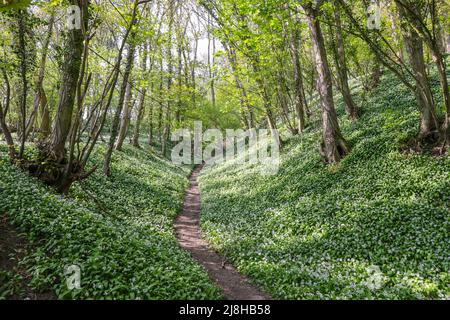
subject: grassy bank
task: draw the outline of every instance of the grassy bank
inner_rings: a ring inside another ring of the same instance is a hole
[[[371,299],[450,298],[450,157],[435,158],[430,155],[406,154],[400,151],[403,144],[417,132],[419,115],[414,102],[414,96],[390,76],[384,78],[381,85],[362,106],[365,112],[358,122],[349,122],[344,115],[342,101],[337,104],[343,132],[353,147],[352,153],[337,166],[327,166],[321,162],[318,151],[320,133],[311,127],[303,137],[290,139],[282,152],[282,165],[277,176],[269,177],[260,176],[258,166],[238,166],[231,162],[206,170],[200,180],[203,204],[202,228],[209,242],[235,264],[239,270],[249,276],[276,298],[295,299]],[[438,81],[434,92],[439,93]]]
[[[212,285],[204,271],[185,253],[178,246],[172,230],[173,222],[181,207],[189,170],[173,166],[170,162],[159,157],[150,149],[140,150],[127,146],[115,155],[112,167],[113,176],[109,180],[98,172],[81,184],[75,185],[68,197],[63,198],[37,181],[8,164],[5,146],[0,146],[0,213],[5,213],[8,220],[18,231],[24,234],[29,244],[29,252],[22,260],[22,265],[30,279],[30,286],[36,291],[51,291],[59,298],[96,299],[212,299],[220,297],[217,289]],[[78,265],[81,270],[81,290],[68,291],[64,270],[67,265]],[[3,271],[4,283],[9,283],[3,290],[3,298],[13,291],[10,286],[17,286],[17,275]],[[91,164],[101,164],[104,146],[99,146],[96,150]]]

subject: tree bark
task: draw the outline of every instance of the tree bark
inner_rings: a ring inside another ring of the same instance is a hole
[[[104,157],[103,168],[103,174],[107,176],[111,175],[110,166],[111,160],[114,147],[119,130],[120,119],[125,100],[126,92],[128,84],[133,67],[133,62],[136,48],[134,43],[136,36],[136,30],[133,28],[136,23],[137,7],[137,3],[135,2],[133,17],[129,27],[131,31],[130,41],[126,60],[126,65],[125,70],[123,76],[121,88],[117,107],[114,116],[112,123],[111,131],[111,135],[109,141],[108,148],[106,152]]]
[[[440,133],[440,137],[443,142],[442,151],[446,147],[450,147],[450,95],[449,84],[447,76],[446,64],[444,56],[445,51],[442,45],[442,36],[443,32],[440,23],[437,18],[438,14],[437,6],[435,2],[430,3],[426,3],[414,1],[396,0],[398,10],[403,19],[409,21],[407,26],[405,21],[403,27],[407,35],[412,28],[411,37],[419,36],[420,35],[430,49],[433,61],[436,65],[438,72],[440,81],[443,100],[446,111],[446,115],[442,129]],[[428,15],[431,17],[432,28],[428,28],[426,22]]]
[[[372,70],[372,72],[370,84],[370,89],[375,89],[380,83],[381,78],[383,73],[381,64],[378,58],[375,57],[375,61]]]
[[[121,151],[123,146],[123,143],[127,135],[129,127],[131,114],[133,105],[132,104],[132,89],[131,82],[128,82],[127,84],[125,96],[124,104],[120,126],[120,127],[116,143],[115,148],[117,151]]]
[[[423,41],[417,32],[407,21],[404,7],[397,2],[398,11],[401,18],[401,28],[406,49],[413,72],[415,76],[416,88],[416,97],[419,104],[421,115],[420,125],[418,138],[422,140],[430,136],[438,130],[439,124],[434,103],[431,89],[427,75],[426,66],[424,59],[424,54]]]
[[[354,101],[352,97],[348,82],[348,73],[346,57],[342,28],[341,16],[339,7],[335,6],[334,11],[335,25],[335,33],[336,37],[334,47],[334,55],[336,66],[338,78],[338,82],[341,93],[342,93],[346,108],[346,112],[349,117],[354,120],[358,118],[359,114],[359,110]]]
[[[167,90],[169,96],[167,100],[166,108],[165,121],[163,136],[161,147],[161,152],[164,157],[167,152],[167,145],[169,141],[171,126],[171,108],[172,102],[170,98],[173,80],[173,59],[172,50],[173,44],[172,37],[174,18],[175,10],[173,2],[169,2],[169,25],[168,32],[169,36],[167,50],[168,48],[168,56],[167,61],[168,67]]]
[[[230,47],[229,45],[225,44],[225,48],[229,62],[231,66],[237,89],[239,90],[241,98],[240,99],[240,104],[242,112],[244,115],[245,122],[248,129],[255,128],[253,107],[250,105],[246,89],[238,73],[237,58],[235,50]]]
[[[291,133],[293,135],[295,135],[299,133],[297,129],[295,127],[295,122],[294,125],[291,123],[291,119],[289,117],[290,112],[288,104],[288,100],[287,98],[288,94],[286,88],[286,84],[285,84],[283,75],[279,72],[278,79],[279,84],[277,92],[278,94],[278,100],[279,104],[285,124],[287,128]]]
[[[3,108],[0,101],[0,126],[4,135],[8,148],[8,155],[12,163],[14,161],[16,154],[14,140],[8,126],[6,122],[6,117],[8,113],[10,105],[11,89],[9,79],[7,73],[3,68],[2,72],[6,87],[5,107]]]
[[[80,73],[83,49],[83,33],[82,29],[74,29],[67,32],[63,69],[61,80],[62,85],[59,94],[59,102],[54,125],[54,129],[49,139],[48,151],[50,152],[54,160],[61,163],[66,158],[65,146],[71,127],[77,85]],[[81,4],[81,8],[87,7],[87,0],[71,0],[70,3],[77,6]],[[88,14],[85,10],[83,14]]]
[[[215,74],[214,76],[214,71],[215,57],[214,59],[215,51],[215,41],[214,36],[211,35],[211,31],[210,31],[212,27],[211,20],[211,16],[212,15],[208,14],[208,27],[207,25],[208,31],[208,68],[210,84],[211,98],[212,104],[215,108],[216,104],[215,84],[214,80]]]
[[[318,86],[322,107],[322,136],[321,153],[327,163],[337,163],[346,155],[350,152],[350,147],[342,135],[339,126],[333,99],[333,92],[331,74],[326,52],[324,39],[318,15],[319,8],[314,8],[311,3],[308,5],[303,5],[307,15],[308,22],[312,37],[315,61],[318,77]]]
[[[17,47],[15,48],[19,61],[20,84],[21,86],[18,90],[18,104],[20,117],[18,129],[20,130],[20,143],[19,158],[23,158],[25,146],[26,138],[26,126],[27,108],[28,84],[28,79],[27,75],[29,70],[27,55],[26,37],[27,29],[27,22],[28,14],[26,10],[18,10],[15,16],[17,20]]]
[[[132,142],[133,146],[138,148],[141,146],[139,145],[140,129],[141,123],[144,115],[145,107],[145,102],[147,91],[147,87],[141,88],[141,92],[140,90],[139,95],[138,101],[139,99],[138,113],[134,132]],[[142,47],[141,69],[144,74],[144,79],[146,78],[147,68],[148,50],[147,43]]]
[[[291,39],[291,44],[290,48],[294,74],[295,106],[296,111],[298,119],[297,123],[298,125],[298,132],[303,134],[305,127],[305,110],[307,107],[307,103],[304,91],[302,68],[300,60],[300,49],[299,45],[300,39],[300,34],[298,28],[295,28],[293,35]]]
[[[39,70],[38,76],[36,82],[36,92],[33,107],[27,125],[26,136],[28,137],[30,132],[33,128],[36,120],[36,115],[39,113],[41,117],[41,123],[39,135],[41,140],[46,139],[50,132],[50,124],[49,113],[47,107],[48,104],[46,96],[43,85],[46,67],[47,56],[53,29],[55,14],[51,13],[50,19],[46,37],[43,43],[42,50],[42,55]]]

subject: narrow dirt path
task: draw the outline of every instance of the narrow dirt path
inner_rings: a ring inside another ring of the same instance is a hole
[[[190,178],[190,186],[186,194],[182,212],[175,222],[175,228],[176,236],[181,247],[190,252],[194,258],[205,268],[208,273],[210,278],[221,288],[225,297],[230,300],[267,300],[271,298],[249,283],[247,278],[237,272],[235,268],[225,262],[224,259],[208,247],[207,243],[202,238],[199,223],[201,206],[200,195],[197,179],[202,167],[198,166],[194,170]]]

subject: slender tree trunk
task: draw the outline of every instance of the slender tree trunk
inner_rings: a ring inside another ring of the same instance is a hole
[[[147,87],[140,89],[143,90],[139,92],[139,99],[138,97],[139,103],[138,112],[135,129],[134,131],[132,143],[133,146],[138,148],[141,146],[139,145],[140,129],[141,123],[144,115],[145,109],[145,102],[147,91]],[[144,79],[145,79],[147,71],[148,48],[146,43],[143,47],[141,54],[142,54],[141,67],[141,69],[144,74]]]
[[[21,86],[19,90],[18,99],[20,118],[18,129],[20,129],[20,143],[19,158],[23,158],[24,151],[25,147],[26,137],[26,127],[27,107],[28,85],[28,79],[27,75],[28,71],[27,50],[26,44],[27,20],[26,22],[28,16],[27,12],[23,10],[19,10],[16,14],[17,22],[17,47],[16,49],[19,60],[20,68],[20,81]]]
[[[426,66],[424,59],[424,54],[423,41],[413,27],[407,23],[405,9],[397,3],[398,11],[402,20],[401,27],[402,32],[406,49],[415,78],[416,84],[416,97],[420,107],[421,117],[419,132],[419,139],[424,139],[428,137],[438,130],[439,124],[434,103],[431,89],[427,75]]]
[[[49,25],[46,37],[43,43],[43,48],[41,60],[39,70],[38,76],[36,82],[36,93],[32,110],[28,120],[26,132],[26,137],[28,137],[35,124],[36,115],[39,112],[41,116],[41,129],[45,130],[39,133],[41,139],[45,139],[49,135],[50,131],[50,126],[49,113],[47,109],[47,101],[43,85],[44,78],[45,74],[48,51],[52,34],[55,14],[53,12],[50,18]]]
[[[123,146],[123,143],[127,135],[129,127],[130,120],[132,109],[132,90],[131,81],[129,81],[126,88],[125,98],[124,103],[124,107],[121,120],[120,127],[116,143],[115,148],[117,151],[121,151]]]
[[[238,71],[237,62],[237,58],[235,50],[229,46],[225,45],[226,52],[232,69],[234,78],[236,83],[236,86],[240,93],[241,97],[240,101],[241,109],[244,115],[245,122],[248,129],[255,128],[253,108],[249,102],[247,91],[239,75]]]
[[[284,82],[283,75],[279,74],[278,79],[279,84],[278,93],[278,99],[281,111],[283,116],[284,122],[287,128],[291,133],[293,135],[299,134],[298,133],[298,131],[291,122],[291,121],[289,117],[289,109],[288,104],[287,93],[285,88],[286,84]]]
[[[441,38],[442,33],[440,24],[437,18],[436,2],[423,2],[400,0],[396,0],[398,10],[403,20],[402,29],[410,47],[415,48],[420,46],[413,41],[417,41],[416,37],[421,36],[420,41],[424,40],[430,50],[433,61],[436,64],[440,80],[441,88],[444,104],[446,111],[446,116],[441,134],[441,138],[444,142],[443,147],[450,146],[450,94],[443,48]],[[418,70],[414,70],[417,75],[417,79],[418,85],[422,90],[425,97],[429,94],[432,96],[428,80],[425,73],[421,72],[423,68],[423,57],[416,57],[410,53],[411,63]],[[426,21],[429,14],[431,18],[432,29],[428,29]],[[433,105],[433,114],[427,116],[434,122],[430,125],[434,126],[435,106]],[[426,137],[429,133],[425,131],[421,136]],[[421,44],[422,48],[418,48],[423,52],[423,44]],[[425,127],[425,130],[429,129]]]
[[[195,40],[194,51],[194,59],[192,63],[191,71],[192,85],[193,87],[192,98],[194,106],[196,105],[196,92],[197,88],[196,83],[196,68],[197,64],[198,48],[199,39],[196,36]]]
[[[2,72],[6,87],[5,107],[3,108],[0,101],[0,127],[4,135],[8,148],[8,152],[11,162],[14,161],[16,155],[15,148],[15,144],[12,135],[6,122],[6,117],[8,113],[10,105],[11,89],[9,79],[7,73],[3,68]]]
[[[444,147],[450,147],[450,93],[449,84],[447,76],[447,70],[446,63],[443,52],[438,39],[429,39],[429,46],[432,52],[433,60],[437,67],[438,72],[440,81],[442,96],[446,112],[444,122],[442,129],[442,138]]]
[[[110,176],[110,165],[116,139],[118,135],[119,129],[120,119],[125,100],[126,93],[128,84],[133,67],[133,62],[135,54],[135,46],[134,42],[136,35],[136,31],[132,31],[131,35],[131,39],[128,50],[126,61],[126,65],[123,77],[119,98],[118,104],[116,109],[112,123],[110,140],[109,141],[108,149],[105,154],[103,166],[103,172],[105,176]],[[130,24],[132,29],[135,22]]]
[[[169,36],[168,47],[167,46],[168,52],[168,57],[167,59],[168,69],[167,90],[169,97],[167,100],[166,112],[165,119],[165,123],[162,142],[161,151],[164,157],[167,152],[167,145],[169,141],[171,126],[171,108],[172,102],[170,98],[171,94],[172,86],[173,78],[172,80],[173,74],[173,62],[172,49],[173,45],[172,40],[172,35],[174,19],[175,8],[173,7],[174,3],[170,2],[169,7],[170,14],[169,21],[169,33],[168,31]]]
[[[309,27],[311,32],[314,51],[315,61],[318,77],[318,86],[322,107],[322,136],[321,153],[327,163],[337,163],[346,155],[350,152],[350,147],[342,135],[339,126],[333,99],[333,92],[331,74],[327,58],[324,39],[321,28],[320,22],[318,18],[318,8],[313,8],[310,4],[305,6]]]
[[[214,108],[216,104],[215,84],[214,81],[214,69],[215,57],[214,59],[215,51],[215,40],[210,31],[212,27],[211,21],[211,17],[212,16],[208,15],[208,65],[210,84],[211,96],[211,100]]]
[[[375,57],[375,61],[373,66],[372,71],[370,86],[370,89],[375,89],[379,85],[383,71],[382,72],[382,67],[380,62],[378,58]]]
[[[42,90],[40,95],[40,107],[39,111],[40,117],[40,127],[39,132],[40,134],[39,139],[43,141],[48,137],[51,131],[50,122],[51,124],[50,113],[48,106],[48,102],[45,91],[43,90]]]
[[[137,16],[139,0],[135,0],[132,9],[131,21],[123,38],[122,43],[119,49],[117,59],[113,69],[103,90],[102,96],[99,104],[103,107],[104,100],[107,99],[106,103],[103,109],[103,112],[98,115],[92,127],[90,140],[83,149],[81,156],[80,154],[81,161],[81,165],[85,166],[99,138],[100,138],[104,141],[103,137],[101,137],[101,133],[104,127],[106,120],[113,98],[119,77],[123,56],[123,52],[127,43],[130,34],[133,34],[133,28],[137,21]],[[106,171],[105,169],[105,161],[103,171],[109,174],[110,172],[108,163]],[[114,140],[110,140],[110,144],[112,141],[112,149],[114,145]],[[112,151],[109,157],[109,162],[111,159]],[[120,119],[120,113],[119,115],[119,121]]]
[[[259,62],[257,58],[252,58],[252,67],[254,72],[256,76],[256,82],[258,86],[259,91],[262,98],[267,121],[269,128],[274,136],[277,130],[276,118],[272,110],[270,97],[264,81],[261,77]]]
[[[449,84],[447,76],[445,61],[443,57],[434,55],[436,56],[434,58],[436,63],[440,79],[445,108],[446,108],[446,113],[443,127],[443,131],[444,145],[450,148],[450,97]]]
[[[161,55],[160,60],[160,73],[159,94],[159,100],[158,105],[159,103],[158,114],[158,131],[159,141],[162,146],[163,140],[163,113],[164,109],[163,100],[163,93],[162,93],[164,85],[164,77],[163,60]],[[162,54],[162,52],[159,53]]]
[[[307,103],[304,93],[302,70],[300,59],[300,49],[299,44],[300,40],[300,36],[298,28],[295,28],[293,35],[291,39],[291,45],[290,49],[292,59],[294,75],[294,84],[295,98],[294,102],[298,120],[297,122],[298,126],[298,132],[303,134],[305,127],[305,110]]]
[[[121,48],[119,54],[121,54],[129,34],[131,39],[129,43],[129,47],[127,55],[125,71],[124,72],[119,98],[118,106],[113,119],[110,138],[107,151],[105,154],[103,166],[103,172],[105,176],[111,176],[110,165],[115,142],[118,134],[120,118],[125,98],[126,89],[133,67],[133,60],[135,53],[135,41],[137,29],[134,27],[138,22],[137,16],[139,4],[139,0],[134,0],[131,20]],[[118,61],[116,77],[117,77],[120,67],[121,57],[119,57]],[[111,91],[108,104],[111,102],[113,91]],[[111,90],[114,90],[115,83],[118,78],[114,78],[114,87]]]
[[[86,174],[84,171],[84,167],[80,165],[79,161],[75,159],[75,144],[80,141],[79,128],[83,115],[83,107],[84,101],[89,85],[91,79],[91,75],[89,75],[85,83],[85,87],[83,88],[89,55],[89,40],[85,33],[83,49],[83,57],[81,65],[79,78],[77,82],[76,97],[76,101],[77,111],[70,131],[69,138],[68,158],[64,170],[62,180],[58,187],[58,191],[64,194],[68,193],[71,186],[74,181],[88,177],[92,173]],[[95,166],[92,172],[96,170]]]
[[[177,86],[178,84],[177,93],[177,101],[176,114],[175,119],[176,117],[176,121],[179,125],[181,123],[182,101],[181,97],[181,93],[183,81],[183,67],[182,56],[183,50],[182,45],[182,41],[181,39],[177,39],[177,64],[178,62],[177,71]]]
[[[335,19],[335,30],[336,40],[334,51],[334,57],[335,59],[338,78],[338,82],[341,93],[342,93],[346,108],[346,112],[348,116],[352,119],[358,118],[359,114],[359,110],[354,101],[352,97],[348,82],[348,73],[346,57],[342,28],[340,9],[336,6],[334,11]]]
[[[8,154],[11,161],[13,161],[15,157],[15,147],[13,138],[9,129],[6,123],[6,114],[3,109],[1,102],[0,103],[0,127],[5,138],[8,148]]]
[[[154,126],[154,118],[153,120],[154,114],[154,106],[152,101],[149,106],[148,124],[149,126],[148,140],[147,142],[150,147],[153,143],[153,139],[154,133],[153,134]],[[152,80],[151,85],[151,94],[154,95],[154,83]],[[150,64],[153,65],[153,64],[154,63]]]
[[[153,108],[153,104],[152,102],[149,106],[148,124],[149,125],[148,134],[148,138],[147,142],[149,146],[153,145]]]

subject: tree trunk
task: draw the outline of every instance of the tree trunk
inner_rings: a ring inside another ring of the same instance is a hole
[[[172,40],[172,35],[174,19],[174,13],[175,13],[173,5],[174,5],[171,1],[169,4],[169,25],[168,32],[169,36],[168,47],[167,46],[168,52],[168,56],[167,60],[168,68],[167,91],[169,96],[167,100],[164,131],[161,148],[162,155],[165,156],[167,152],[167,145],[169,141],[171,126],[171,106],[172,102],[170,98],[171,95],[173,71],[173,64],[172,49],[173,45]]]
[[[211,36],[211,31],[210,31],[212,27],[211,22],[211,15],[208,14],[208,27],[207,25],[208,31],[208,68],[210,84],[211,95],[211,99],[213,107],[215,107],[216,103],[215,85],[214,80],[214,73],[215,56],[214,58],[215,52],[215,40],[213,36]]]
[[[245,122],[248,129],[255,128],[253,108],[249,102],[247,91],[239,75],[238,71],[237,62],[237,58],[235,50],[229,46],[225,44],[225,48],[227,53],[227,56],[231,66],[237,89],[239,90],[241,96],[240,101],[241,109],[244,116]],[[244,114],[249,114],[247,115]]]
[[[338,87],[339,87],[344,99],[346,112],[349,117],[354,120],[358,118],[359,114],[359,111],[352,97],[348,82],[348,73],[344,42],[342,30],[342,26],[340,10],[336,5],[334,9],[335,25],[335,33],[336,37],[333,51],[335,60],[338,78]]]
[[[39,152],[39,156],[37,160],[24,161],[21,165],[30,172],[30,174],[37,177],[50,186],[55,187],[58,192],[62,193],[67,192],[74,181],[84,179],[86,176],[82,167],[77,164],[72,167],[72,152],[68,158],[65,147],[71,131],[74,105],[76,101],[77,93],[82,78],[79,74],[85,74],[82,70],[84,45],[85,35],[87,34],[88,18],[88,0],[74,0],[69,3],[78,6],[80,9],[82,25],[80,29],[75,28],[66,31],[64,35],[65,41],[62,73],[61,76],[61,86],[59,92],[59,100],[52,133],[45,141],[41,141],[38,145]],[[68,172],[66,168],[73,168],[73,171]],[[45,95],[42,95],[45,103]]]
[[[442,49],[437,39],[429,39],[429,45],[432,52],[433,60],[437,67],[438,72],[439,76],[443,100],[446,112],[444,122],[442,129],[442,138],[444,147],[450,147],[450,95],[449,84],[447,76],[447,72],[446,63]]]
[[[80,73],[83,49],[83,33],[81,29],[74,29],[67,32],[66,48],[64,57],[63,70],[61,81],[61,88],[59,94],[60,97],[54,125],[54,129],[49,139],[48,151],[52,156],[55,161],[61,163],[66,158],[65,146],[70,130],[71,126],[77,86]],[[71,0],[70,3],[78,6],[81,2],[76,0]],[[87,6],[85,0],[82,0],[83,7]],[[85,10],[84,14],[88,14]]]
[[[444,103],[446,110],[445,118],[443,128],[443,143],[445,147],[450,147],[450,98],[449,85],[444,58],[442,56],[436,57],[435,55],[435,59],[440,79]]]
[[[149,127],[148,132],[148,138],[147,143],[149,146],[153,145],[153,104],[150,104],[149,108],[148,123]]]
[[[197,88],[196,81],[196,68],[197,64],[198,48],[199,40],[197,36],[195,36],[194,55],[194,59],[192,63],[192,68],[191,72],[192,84],[193,87],[192,94],[193,105],[195,106],[196,104],[196,92]]]
[[[419,104],[421,115],[420,125],[418,138],[422,140],[427,138],[434,134],[439,127],[439,124],[436,112],[431,89],[427,75],[426,66],[424,59],[424,54],[423,41],[413,27],[407,22],[405,8],[397,3],[398,12],[402,20],[401,23],[401,28],[408,57],[415,77],[416,87],[416,97]]]
[[[8,148],[8,154],[11,161],[13,161],[15,157],[15,150],[14,141],[10,131],[6,123],[6,119],[5,118],[6,114],[3,109],[1,102],[0,103],[0,127],[5,138]]]
[[[383,71],[382,70],[381,64],[379,60],[375,56],[375,61],[373,66],[372,71],[370,86],[370,89],[375,89],[379,85]]]
[[[132,141],[132,145],[135,147],[139,148],[141,146],[139,145],[140,129],[141,123],[144,115],[145,107],[145,101],[147,92],[147,88],[141,88],[141,92],[140,90],[139,95],[138,101],[139,99],[138,113],[134,132]],[[145,44],[143,48],[141,54],[142,52],[141,68],[143,73],[145,74],[144,79],[145,79],[147,71],[147,67],[148,49],[147,45]]]
[[[9,79],[7,73],[3,68],[2,72],[6,87],[5,107],[3,108],[0,101],[0,127],[4,135],[8,148],[8,152],[11,162],[14,161],[16,154],[15,150],[15,146],[13,138],[6,122],[6,117],[9,110],[11,93],[11,89]]]
[[[47,37],[44,46],[44,50],[43,55],[41,61],[41,68],[38,80],[37,87],[37,91],[35,99],[36,106],[40,105],[39,111],[40,117],[40,130],[39,134],[41,140],[45,140],[49,135],[51,130],[50,123],[50,113],[48,109],[48,103],[45,91],[43,85],[44,75],[48,50],[52,34],[55,15],[56,14],[52,13],[49,24],[49,28]]]
[[[18,129],[20,130],[20,143],[19,158],[23,158],[24,151],[25,147],[26,137],[26,128],[28,85],[28,79],[27,75],[28,71],[27,50],[26,42],[27,24],[28,14],[26,10],[20,10],[16,13],[17,25],[17,43],[16,52],[19,60],[20,68],[19,66],[20,74],[20,84],[21,86],[18,90],[18,102],[20,118],[19,123]]]
[[[39,112],[41,116],[41,124],[45,121],[44,126],[41,125],[41,129],[44,129],[44,132],[39,133],[41,140],[45,139],[48,135],[50,130],[49,118],[49,113],[47,109],[47,101],[43,85],[44,78],[45,74],[48,51],[52,34],[55,14],[53,12],[50,18],[49,25],[46,37],[43,43],[42,50],[42,55],[39,70],[38,76],[36,82],[36,93],[32,110],[27,125],[26,136],[28,137],[35,124],[36,116]]]
[[[298,125],[298,132],[303,134],[305,127],[305,111],[307,104],[306,98],[304,92],[303,78],[302,71],[302,67],[300,61],[300,50],[299,46],[300,38],[300,34],[298,28],[295,28],[293,36],[291,40],[291,54],[293,66],[294,76],[295,103],[295,107],[298,119],[297,123]]]
[[[289,117],[289,109],[288,104],[287,93],[285,89],[284,90],[285,84],[283,78],[284,77],[280,74],[278,78],[279,83],[278,94],[278,99],[284,122],[287,128],[291,133],[293,135],[299,134],[298,133],[298,129],[294,128],[295,124],[293,126]]]
[[[311,32],[316,66],[318,77],[318,86],[322,107],[322,136],[321,153],[327,163],[337,163],[346,155],[350,152],[350,147],[342,135],[339,126],[333,99],[333,92],[331,74],[327,58],[324,39],[321,28],[320,22],[318,18],[318,8],[313,8],[311,4],[304,7],[306,12],[309,26]]]
[[[134,0],[131,19],[127,32],[123,40],[122,46],[119,52],[120,56],[119,55],[118,63],[115,67],[117,68],[113,86],[111,89],[112,90],[110,95],[108,105],[111,101],[115,84],[120,68],[121,56],[124,46],[128,39],[129,34],[130,36],[129,47],[127,55],[125,71],[124,72],[119,98],[118,106],[114,115],[111,130],[111,134],[108,146],[108,149],[104,156],[103,171],[104,175],[110,176],[110,165],[115,142],[118,133],[120,118],[125,98],[126,89],[133,67],[133,60],[135,53],[136,46],[135,45],[135,41],[137,30],[135,26],[138,22],[137,13],[138,15],[139,0]]]
[[[153,120],[154,114],[154,110],[153,101],[149,106],[148,124],[149,126],[148,140],[147,142],[150,147],[153,143],[153,134],[154,136],[153,130],[154,122],[153,124],[154,118]],[[154,83],[152,80],[151,85],[151,93],[153,96],[154,90]]]
[[[116,139],[118,135],[121,114],[124,105],[127,88],[129,84],[128,84],[133,67],[133,62],[136,48],[134,43],[136,36],[136,30],[132,28],[136,21],[132,21],[130,28],[133,30],[131,34],[131,39],[128,50],[125,69],[122,82],[119,98],[118,104],[116,109],[112,123],[111,131],[111,135],[109,140],[108,149],[105,154],[103,166],[103,172],[105,176],[110,176],[110,165]]]
[[[40,127],[39,132],[40,136],[40,140],[45,140],[49,135],[51,131],[50,122],[51,122],[50,115],[47,98],[44,90],[43,89],[40,95],[40,107],[39,111],[40,117]]]
[[[126,137],[128,132],[131,114],[133,105],[132,104],[132,89],[131,84],[129,81],[126,88],[126,91],[124,103],[124,109],[122,113],[122,117],[119,131],[116,143],[115,148],[118,152],[122,150],[123,143]]]

